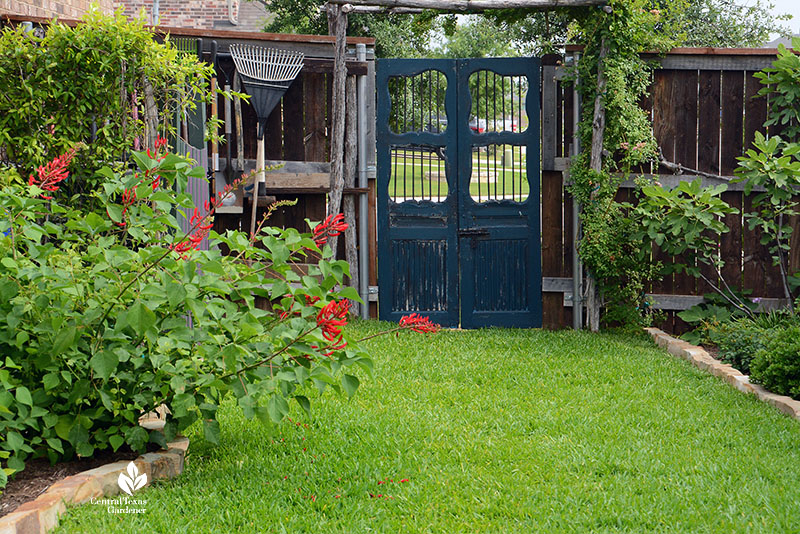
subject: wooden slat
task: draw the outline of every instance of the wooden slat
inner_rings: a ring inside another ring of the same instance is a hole
[[[305,151],[304,136],[305,136],[303,107],[304,105],[304,85],[301,78],[292,83],[283,98],[283,118],[285,126],[283,130],[284,154],[284,159],[289,160],[303,160],[305,157]]]
[[[698,111],[698,161],[697,165],[698,170],[715,174],[719,174],[720,122],[720,71],[700,71],[699,76]]]
[[[556,91],[557,84],[555,80],[555,66],[544,66],[542,69],[542,114],[541,118],[542,124],[542,170],[545,171],[553,169],[557,141],[556,132],[556,100],[557,96]]]
[[[563,187],[563,251],[562,276],[572,277],[573,273],[573,234],[572,213],[574,200],[571,194]],[[562,183],[564,176],[566,176],[562,174]]]
[[[561,172],[543,171],[541,187],[542,207],[542,228],[541,232],[542,242],[542,275],[546,277],[559,277],[563,270],[563,248],[562,237],[563,233],[562,192],[563,188]],[[548,328],[559,328],[563,322],[563,300],[560,295],[551,295],[543,293],[543,327]]]
[[[716,70],[731,71],[760,70],[764,68],[770,67],[776,56],[759,56],[669,56],[654,60],[660,65],[662,69],[677,70]]]
[[[674,84],[675,72],[662,70],[654,72],[653,91],[653,110],[654,132],[656,140],[662,151],[665,158],[670,161],[674,161],[675,153],[676,120],[673,94],[675,89]],[[673,293],[673,277],[671,273],[652,283],[652,291],[659,293]],[[671,256],[664,254],[657,246],[653,245],[653,256],[655,261],[660,261],[667,265],[671,263]]]
[[[562,154],[566,159],[572,155],[570,151],[573,141],[573,125],[575,109],[574,108],[574,100],[573,87],[571,83],[560,82],[563,89],[563,118],[564,122],[563,129],[563,149]]]
[[[744,131],[744,146],[745,150],[751,147],[756,131],[760,131],[765,134],[767,129],[763,126],[767,119],[767,100],[766,96],[757,96],[759,90],[763,87],[759,80],[753,76],[754,72],[747,72],[745,75],[745,108]]]
[[[720,253],[725,265],[722,270],[723,277],[733,289],[742,289],[742,269],[741,260],[743,243],[742,239],[743,235],[741,214],[730,214],[725,216],[724,221],[729,231],[721,236],[720,243]],[[721,195],[722,200],[738,210],[742,210],[742,192],[726,192]],[[746,282],[745,287],[750,287]]]
[[[321,74],[304,75],[304,109],[306,138],[305,147],[305,160],[310,161],[326,161],[325,107],[325,76]]]
[[[698,151],[697,142],[698,103],[697,99],[698,89],[698,71],[677,71],[674,75],[675,88],[674,93],[676,112],[676,132],[674,161],[690,168],[696,168]],[[695,277],[682,273],[675,273],[673,277],[673,292],[680,294],[694,294],[697,289]],[[693,265],[694,261],[688,255],[684,254],[673,258],[674,263]],[[682,328],[682,320],[676,316],[674,328]]]
[[[745,77],[745,108],[744,131],[744,146],[745,150],[751,147],[756,131],[764,133],[766,129],[763,125],[767,118],[768,104],[766,96],[757,96],[758,91],[763,87],[759,80],[753,76],[754,72],[746,72]],[[771,255],[767,245],[759,245],[761,232],[748,230],[745,236],[748,253],[752,252],[762,263],[764,285],[760,288],[753,287],[753,296],[764,297],[784,297],[783,286],[780,272],[780,268],[772,263]]]
[[[699,72],[698,81],[698,127],[697,170],[719,175],[720,125],[720,94],[721,72],[704,70]],[[716,285],[718,281],[718,276],[712,266],[703,264],[699,267],[703,275]],[[713,291],[712,286],[700,278],[697,282],[697,294],[703,294]],[[708,232],[707,236],[714,237],[714,233]],[[708,184],[708,178],[703,182]],[[717,183],[724,183],[718,179]]]
[[[736,158],[741,155],[743,145],[744,81],[744,73],[740,71],[727,71],[722,73],[721,98],[721,152],[720,173],[726,175],[732,175],[738,164]]]

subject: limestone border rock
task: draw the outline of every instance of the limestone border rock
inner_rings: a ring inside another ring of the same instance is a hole
[[[708,372],[722,379],[740,391],[755,395],[762,401],[772,405],[782,412],[800,421],[800,402],[789,397],[772,393],[759,385],[750,383],[749,377],[733,367],[714,358],[706,351],[700,347],[692,345],[685,341],[675,338],[656,328],[646,328],[645,330],[653,339],[657,345],[664,348],[672,355],[686,359],[700,369]],[[0,534],[4,534],[1,529]]]
[[[53,484],[41,495],[34,500],[23,504],[14,511],[0,519],[0,534],[43,534],[56,527],[60,516],[65,512],[67,506],[80,504],[96,499],[117,495],[121,491],[117,483],[119,475],[126,470],[129,462],[120,461],[76,474],[65,478]],[[168,449],[142,455],[134,461],[140,473],[147,474],[148,484],[152,481],[174,478],[183,472],[185,455],[189,444],[188,438],[180,437],[166,445]],[[148,419],[140,424],[151,429],[163,425],[163,421]]]

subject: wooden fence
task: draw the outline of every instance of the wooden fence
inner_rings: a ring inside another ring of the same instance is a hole
[[[753,74],[770,65],[776,54],[775,49],[676,49],[663,58],[649,57],[660,64],[643,105],[652,118],[656,138],[666,160],[704,172],[721,175],[721,179],[703,178],[704,184],[728,183],[723,199],[740,210],[749,211],[753,201],[742,193],[742,184],[729,183],[737,164],[737,158],[750,146],[756,130],[768,135],[780,134],[780,128],[765,128],[768,99],[755,96],[762,86]],[[552,56],[543,68],[542,250],[544,289],[544,326],[555,328],[571,326],[572,229],[571,224],[572,199],[566,189],[568,158],[572,141],[574,104],[572,86],[562,79],[563,69]],[[778,268],[773,266],[767,247],[760,244],[760,232],[749,230],[739,214],[726,216],[725,221],[730,231],[720,238],[719,247],[725,265],[723,275],[730,285],[738,289],[752,289],[751,297],[760,297],[762,309],[781,306],[783,294]],[[667,317],[660,327],[673,332],[682,332],[688,327],[675,313],[701,301],[702,295],[712,290],[705,282],[684,274],[674,274],[654,283],[650,289],[656,307],[665,311]],[[661,165],[640,170],[668,187],[698,178],[687,174],[676,176]],[[790,262],[792,270],[800,269],[800,247],[796,242],[799,231],[795,231]],[[631,200],[633,183],[626,182],[619,194],[620,199]],[[681,258],[672,258],[655,249],[655,258],[667,263]],[[713,281],[716,277],[712,269],[703,273]]]

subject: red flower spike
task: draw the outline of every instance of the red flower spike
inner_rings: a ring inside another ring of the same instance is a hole
[[[342,233],[349,227],[344,221],[344,215],[340,213],[335,215],[330,215],[322,222],[317,225],[313,230],[313,239],[319,248],[326,243],[328,238],[340,235]]]
[[[440,325],[431,322],[429,318],[420,315],[415,313],[409,315],[401,318],[398,325],[402,328],[422,333],[436,333],[441,329]]]
[[[30,174],[28,184],[37,186],[41,189],[48,192],[56,192],[59,188],[59,183],[66,179],[69,174],[67,170],[71,162],[79,147],[75,147],[55,158],[50,162],[37,168],[36,175]],[[48,200],[54,197],[42,193],[41,197]]]
[[[325,305],[317,314],[317,324],[322,330],[323,336],[327,341],[335,343],[341,343],[341,326],[347,325],[347,315],[351,304],[346,299],[338,302],[333,301]]]

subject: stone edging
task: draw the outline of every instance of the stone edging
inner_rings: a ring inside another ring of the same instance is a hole
[[[700,369],[708,372],[722,379],[740,391],[755,395],[762,401],[771,404],[784,413],[800,421],[800,402],[787,396],[774,394],[758,384],[750,384],[749,377],[733,367],[714,358],[706,351],[700,347],[691,344],[685,341],[675,338],[656,328],[646,328],[645,330],[653,339],[657,345],[664,348],[672,355],[686,359]],[[1,530],[0,534],[4,534]]]
[[[57,526],[59,517],[66,512],[66,505],[76,505],[88,502],[92,499],[114,496],[121,492],[117,477],[127,469],[129,461],[119,461],[67,477],[53,484],[42,494],[34,500],[23,504],[14,511],[0,519],[0,534],[44,534]],[[184,466],[184,459],[189,443],[188,438],[181,437],[167,444],[167,449],[142,455],[133,461],[140,473],[147,474],[148,486],[152,480],[171,479],[182,473]],[[140,424],[150,429],[163,426],[163,421],[147,421]]]

